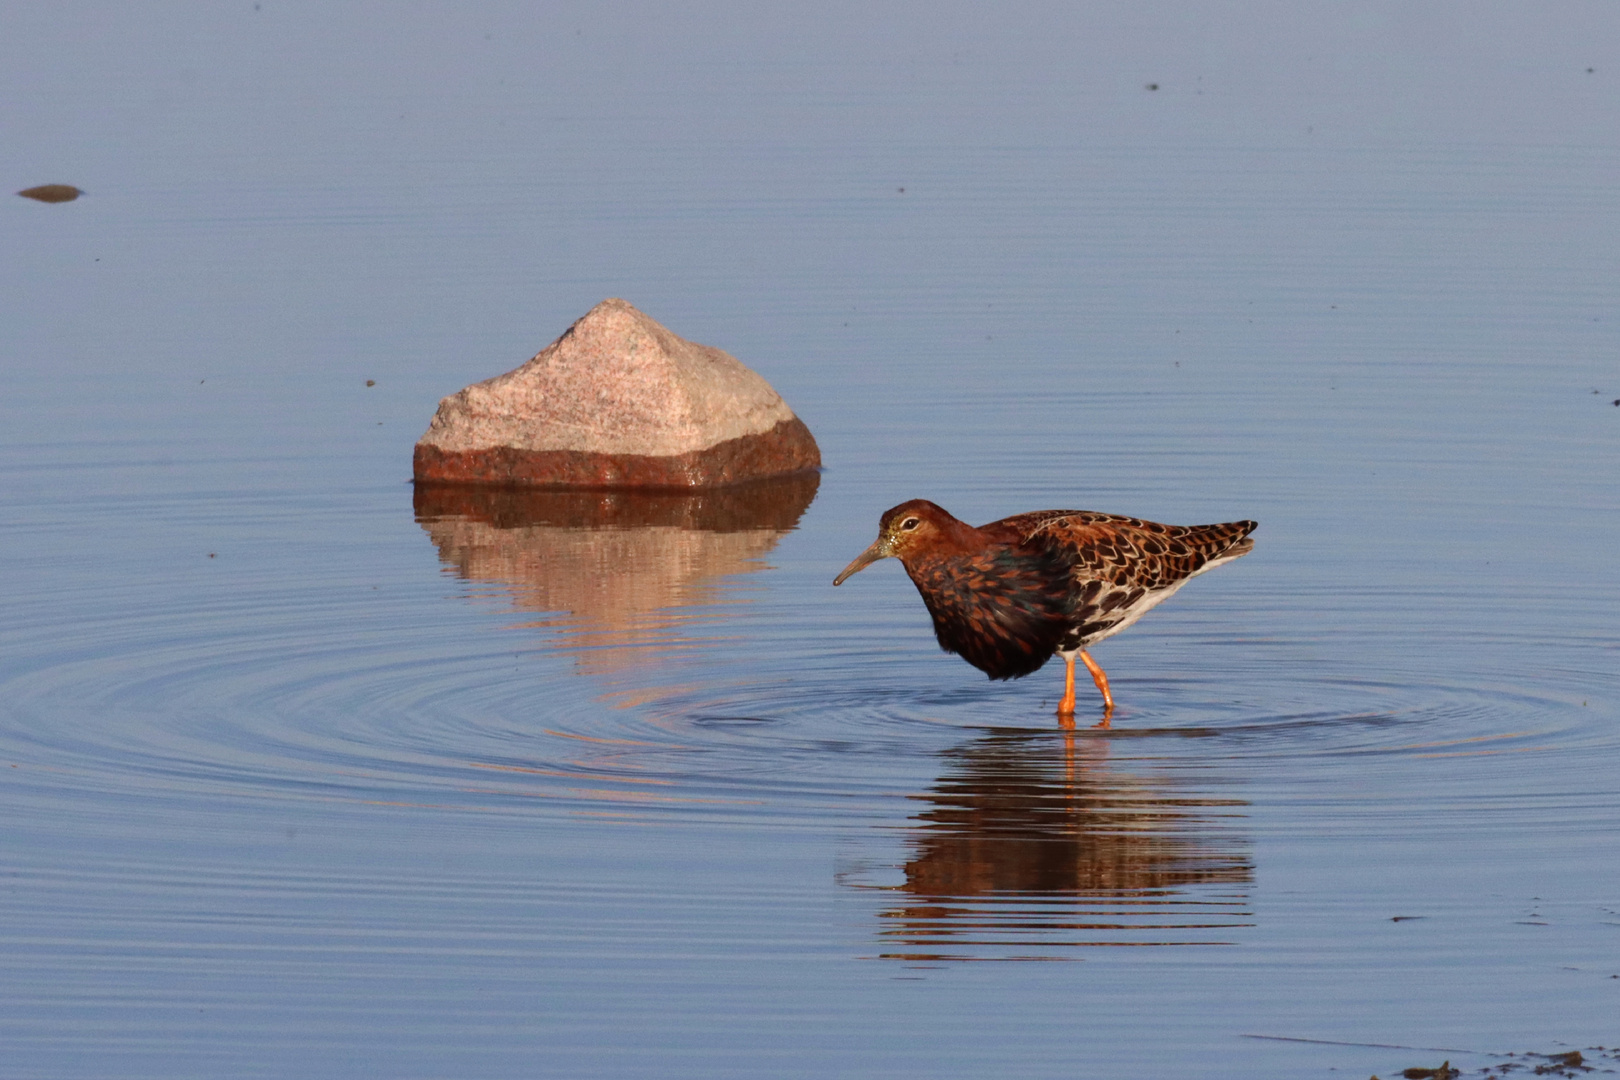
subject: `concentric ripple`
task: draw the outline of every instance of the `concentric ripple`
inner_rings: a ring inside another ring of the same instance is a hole
[[[34,613],[33,633],[11,641],[0,752],[11,767],[15,808],[47,816],[90,795],[114,808],[129,800],[387,804],[444,811],[852,831],[834,879],[876,903],[870,956],[919,965],[962,960],[1079,959],[1098,946],[1217,946],[1238,942],[1253,923],[1259,804],[1287,807],[1294,828],[1317,819],[1342,831],[1407,813],[1421,790],[1429,828],[1471,828],[1514,805],[1516,763],[1612,746],[1617,733],[1587,703],[1604,685],[1596,666],[1518,685],[1434,674],[1383,656],[1376,677],[1294,657],[1283,634],[1234,641],[1209,632],[1198,609],[1139,630],[1132,651],[1108,655],[1121,705],[1109,726],[1060,730],[1051,712],[1060,679],[1052,669],[1013,684],[991,683],[935,648],[908,608],[828,606],[823,582],[756,574],[773,535],[707,539],[654,523],[630,538],[592,526],[431,529],[454,588],[361,587],[352,568],[313,574],[289,587],[277,566],[234,575],[208,589],[107,606],[74,601]],[[655,562],[656,588],[621,580],[605,597],[540,581],[559,550],[578,563],[603,546]],[[1433,760],[1466,755],[1487,760],[1485,772],[1430,774]],[[1324,802],[1323,780],[1350,775],[1355,782]]]
[[[881,801],[909,795],[938,772],[940,759],[992,731],[1014,730],[1050,740],[1057,679],[1051,670],[1014,684],[991,684],[916,638],[880,649],[862,649],[830,628],[812,641],[773,622],[783,601],[655,611],[634,627],[641,641],[581,647],[565,618],[480,621],[472,634],[445,627],[443,601],[314,589],[251,606],[246,620],[204,604],[119,620],[62,618],[13,650],[2,751],[12,764],[109,790],[189,790],[258,796],[421,800],[447,805],[634,810],[741,808],[748,814],[889,813]],[[1376,680],[1301,668],[1250,646],[1217,646],[1172,626],[1115,671],[1121,705],[1107,731],[1081,725],[1074,740],[1107,744],[1114,759],[1165,768],[1221,768],[1235,782],[1267,762],[1293,761],[1295,769],[1331,768],[1336,760],[1404,759],[1587,750],[1612,745],[1616,735],[1580,697],[1603,693],[1602,673],[1565,672],[1544,685],[1509,688],[1386,668]],[[490,615],[488,602],[467,593],[456,619]]]

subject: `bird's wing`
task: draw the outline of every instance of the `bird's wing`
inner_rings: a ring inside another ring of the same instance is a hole
[[[1055,510],[1016,515],[982,528],[1009,537],[1016,535],[1024,546],[1061,554],[1073,564],[1073,579],[1080,583],[1099,581],[1151,592],[1178,584],[1199,573],[1247,553],[1253,546],[1248,537],[1257,524],[1253,520],[1195,526],[1172,526],[1124,516],[1085,511]]]
[[[1201,526],[1172,526],[1128,517],[1093,512],[1056,510],[1019,515],[981,527],[981,531],[1027,549],[1063,560],[1069,566],[1068,629],[1058,647],[1063,651],[1079,648],[1124,630],[1195,575],[1249,552],[1253,543],[1246,537],[1257,526],[1253,520]]]

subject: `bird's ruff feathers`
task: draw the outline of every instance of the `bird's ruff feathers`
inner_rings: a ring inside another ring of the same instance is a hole
[[[937,640],[944,650],[959,654],[994,680],[1025,676],[1041,668],[1057,649],[1069,625],[1065,563],[1057,553],[1022,554],[1006,547],[993,546],[968,555],[932,555],[902,560],[932,617]]]

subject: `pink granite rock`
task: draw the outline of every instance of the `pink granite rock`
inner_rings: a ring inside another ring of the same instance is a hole
[[[529,486],[684,488],[717,486],[820,467],[820,453],[811,433],[763,378],[723,351],[683,340],[620,298],[599,303],[552,344],[518,369],[470,386],[444,399],[414,453],[414,474],[419,481]]]

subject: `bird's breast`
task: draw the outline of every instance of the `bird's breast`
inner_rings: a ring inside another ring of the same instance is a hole
[[[927,557],[904,562],[932,617],[937,638],[941,647],[962,657],[994,679],[1016,678],[1037,671],[1054,653],[1069,623],[1069,567],[1061,559],[1000,548],[966,555]]]

